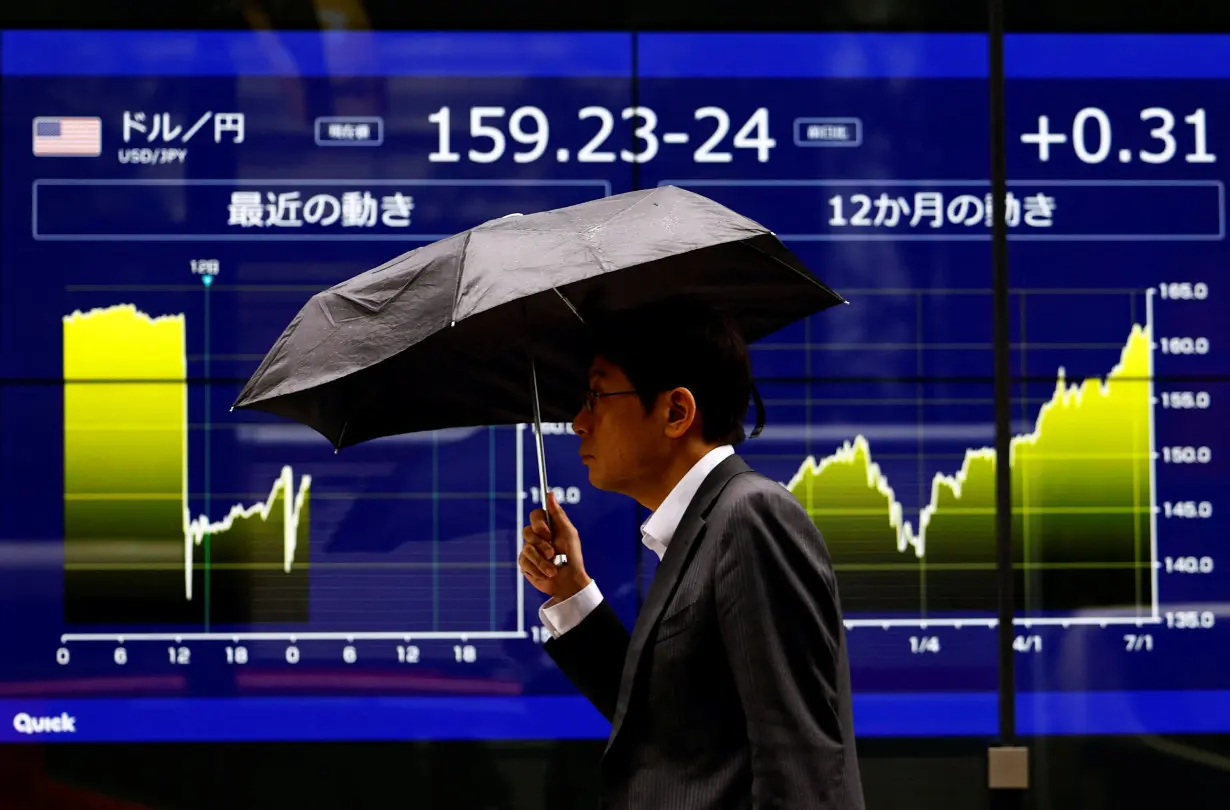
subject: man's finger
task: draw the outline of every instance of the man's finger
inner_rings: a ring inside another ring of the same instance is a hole
[[[556,550],[554,546],[549,542],[535,535],[529,543],[543,558],[549,560],[555,556]]]
[[[536,534],[545,539],[550,539],[553,534],[547,522],[546,513],[540,509],[535,509],[530,514],[530,524]]]
[[[557,569],[551,561],[547,559],[532,545],[525,545],[523,549],[522,553],[531,564],[545,577],[553,577],[557,574]]]
[[[553,549],[544,553],[536,547],[532,549],[533,559],[539,570],[546,577],[555,577],[559,572],[559,570],[552,560],[554,553]]]
[[[530,527],[524,527],[522,533],[523,543],[538,548],[540,552],[550,556],[554,556],[554,547],[550,538],[545,538],[535,531]]]
[[[542,590],[547,584],[548,580],[544,577],[535,569],[531,566],[521,568],[521,573],[524,579],[537,589]]]
[[[524,576],[533,583],[540,583],[546,580],[539,569],[523,551],[518,560],[518,566]]]
[[[570,530],[574,529],[567,515],[557,501],[553,492],[547,493],[547,506],[553,520],[555,520],[560,527]]]

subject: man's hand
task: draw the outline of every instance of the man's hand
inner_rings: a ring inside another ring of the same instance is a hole
[[[530,512],[530,524],[522,529],[524,543],[518,562],[522,575],[539,591],[559,602],[571,597],[588,585],[591,580],[585,571],[578,533],[552,493],[547,493],[547,507],[553,526],[548,528],[546,514],[541,508]],[[566,565],[558,567],[551,561],[557,552],[566,554],[569,560]]]

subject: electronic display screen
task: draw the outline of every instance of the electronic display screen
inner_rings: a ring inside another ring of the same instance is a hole
[[[229,406],[282,330],[313,293],[422,245],[489,220],[669,183],[707,195],[768,226],[849,303],[755,343],[752,364],[768,412],[765,432],[738,448],[752,466],[787,486],[811,512],[834,558],[847,629],[859,736],[994,736],[997,732],[994,385],[987,37],[974,34],[525,34],[21,31],[0,38],[4,166],[0,267],[0,741],[390,740],[604,738],[610,727],[543,652],[538,595],[517,573],[520,528],[539,502],[533,430],[523,426],[447,430],[378,440],[337,452],[311,429]],[[1014,35],[1006,38],[1008,197],[1018,732],[1024,734],[1230,731],[1230,682],[1225,681],[1230,561],[1221,559],[1230,448],[1218,415],[1230,394],[1225,284],[1225,179],[1230,161],[1230,37]],[[657,560],[639,541],[645,511],[628,499],[591,488],[567,423],[544,426],[549,480],[582,535],[587,569],[630,627]]]

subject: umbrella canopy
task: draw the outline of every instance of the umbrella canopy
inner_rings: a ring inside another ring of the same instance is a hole
[[[589,363],[585,320],[673,297],[686,297],[729,314],[750,343],[806,316],[843,302],[765,227],[699,194],[669,186],[616,195],[560,209],[493,220],[443,240],[417,248],[313,296],[289,324],[241,392],[233,407],[265,411],[311,426],[339,448],[385,436],[452,427],[572,420],[582,402]]]

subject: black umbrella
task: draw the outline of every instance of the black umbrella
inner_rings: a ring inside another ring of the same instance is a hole
[[[582,401],[590,358],[586,343],[586,319],[681,295],[728,313],[751,342],[844,300],[823,284],[765,227],[699,194],[668,186],[611,196],[565,208],[497,219],[404,254],[313,296],[284,330],[232,406],[270,412],[310,426],[340,448],[385,436],[443,428],[532,422],[536,426],[541,491],[546,492],[541,421],[571,421]]]

